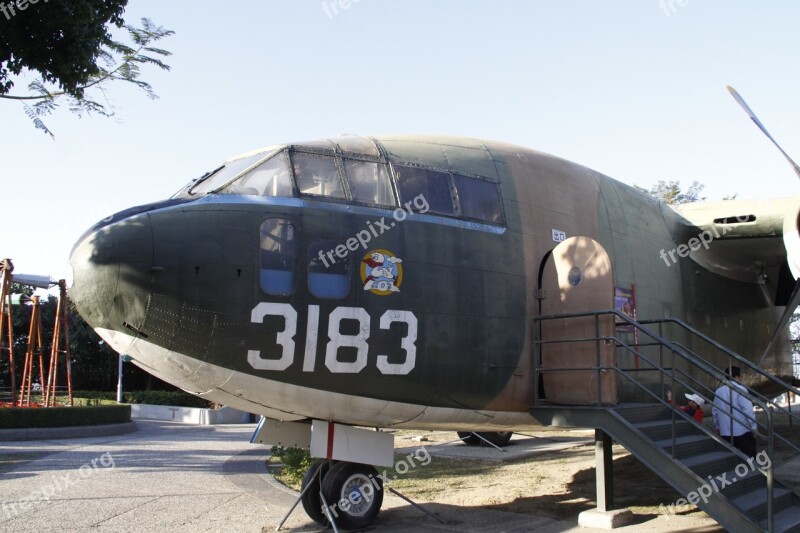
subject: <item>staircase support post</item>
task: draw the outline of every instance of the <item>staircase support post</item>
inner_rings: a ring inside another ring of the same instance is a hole
[[[612,451],[612,438],[601,429],[595,429],[595,447],[596,469],[596,488],[597,510],[601,512],[606,512],[612,510],[614,506],[613,499],[613,474]]]

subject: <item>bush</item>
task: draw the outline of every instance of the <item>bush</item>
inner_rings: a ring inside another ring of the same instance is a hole
[[[204,408],[209,407],[209,402],[204,399],[183,391],[167,391],[152,390],[148,391],[139,391],[123,392],[123,403],[141,404],[164,405],[183,407],[195,407]],[[116,401],[116,392],[106,391],[74,391],[73,396],[77,403],[79,399],[85,399],[86,405],[99,405],[107,401]],[[58,397],[59,401],[66,401],[65,398]]]
[[[131,410],[130,405],[101,405],[103,406],[32,408],[0,408],[0,428],[4,429],[21,428],[63,427],[122,423],[130,421]]]
[[[280,460],[282,464],[281,477],[281,481],[290,486],[299,486],[306,472],[313,462],[309,450],[297,448],[286,448],[279,446],[272,446],[271,451],[272,455]]]

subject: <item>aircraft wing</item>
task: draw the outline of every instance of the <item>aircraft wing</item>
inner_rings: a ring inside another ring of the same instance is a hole
[[[798,232],[798,217],[800,213],[800,194],[799,196],[764,200],[733,200],[714,202],[699,202],[668,207],[678,214],[680,222],[675,232],[677,246],[675,255],[690,258],[711,272],[740,281],[764,284],[771,302],[775,305],[786,305],[793,288],[794,280],[800,277],[800,236]]]

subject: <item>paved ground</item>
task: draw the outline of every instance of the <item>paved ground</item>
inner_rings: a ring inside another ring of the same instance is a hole
[[[266,474],[264,459],[269,451],[265,447],[248,444],[254,425],[191,426],[155,421],[137,421],[138,431],[127,435],[61,440],[0,443],[0,531],[68,532],[89,530],[98,532],[223,531],[250,532],[273,531],[294,500],[294,495],[279,485]],[[424,506],[444,520],[442,524],[422,514],[396,496],[387,493],[375,531],[492,531],[591,532],[577,526],[577,520],[557,521],[549,518],[429,503]],[[712,520],[699,518],[642,516],[636,524],[617,531],[717,531],[718,527]],[[322,531],[298,508],[286,524],[292,531]]]

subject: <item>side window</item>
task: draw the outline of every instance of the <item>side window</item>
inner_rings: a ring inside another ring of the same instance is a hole
[[[416,198],[421,196],[429,206],[429,211],[435,213],[449,215],[455,214],[450,185],[450,175],[447,173],[412,167],[396,166],[395,170],[401,203],[412,202]]]
[[[334,158],[329,156],[298,152],[294,152],[291,157],[295,176],[300,193],[338,198],[344,198],[344,192],[339,177]]]
[[[394,197],[390,183],[387,165],[371,162],[344,159],[344,166],[349,182],[353,200],[373,204],[388,206],[395,205]]]
[[[295,273],[298,241],[295,226],[285,219],[272,218],[264,221],[261,226],[260,237],[260,287],[267,293],[271,295],[285,296],[293,293],[295,285]]]
[[[333,251],[339,243],[331,239],[312,243],[308,251],[308,288],[312,295],[319,298],[332,299],[342,299],[348,295],[350,288],[349,261],[336,256]],[[329,257],[328,252],[331,252]]]
[[[292,186],[288,163],[285,152],[280,152],[223,189],[219,192],[226,194],[233,194],[263,196],[271,196],[292,197]]]
[[[466,218],[475,219],[495,224],[503,224],[503,217],[498,185],[492,182],[459,175],[454,175],[462,216]]]

